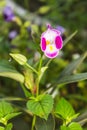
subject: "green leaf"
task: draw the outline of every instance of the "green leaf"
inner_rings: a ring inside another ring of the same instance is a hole
[[[13,123],[9,123],[6,127],[5,130],[12,130],[13,125],[11,124]]]
[[[79,115],[79,113],[75,114],[71,117],[71,121],[72,120],[78,117]]]
[[[55,113],[61,118],[65,120],[66,120],[66,121],[68,124],[71,120],[73,115],[75,115],[75,112],[70,103],[63,98],[61,98],[57,105],[55,109]]]
[[[13,109],[11,105],[10,104],[10,103],[3,101],[1,102],[0,103],[0,118],[1,118],[14,111],[13,110]]]
[[[0,65],[0,76],[7,77],[15,80],[22,83],[24,82],[24,76],[17,71],[16,71],[14,67],[13,67],[9,64],[6,62],[2,62],[1,60]]]
[[[70,130],[70,128],[66,126],[61,126],[61,130]]]
[[[59,78],[59,79],[63,77],[63,76],[70,75],[73,71],[77,69],[78,67],[83,61],[87,56],[87,52],[85,53],[79,58],[72,62],[60,73]]]
[[[51,114],[47,117],[49,118],[46,120],[43,119],[38,117],[36,118],[36,122],[35,126],[36,130],[54,130],[55,128],[55,121],[52,115]]]
[[[76,35],[77,31],[77,29],[75,32],[71,34],[68,38],[64,40],[64,44],[62,45],[64,46]]]
[[[14,54],[10,53],[10,56],[15,60],[21,65],[22,65],[26,64],[27,60],[27,59],[24,55],[20,54]]]
[[[85,111],[77,117],[74,121],[78,122],[81,126],[85,125],[87,122],[87,110]]]
[[[5,128],[0,126],[0,130],[5,130]]]
[[[14,112],[14,110],[10,103],[3,101],[1,102],[0,103],[0,122],[4,124],[5,125],[7,125],[8,120],[20,114],[20,112]]]
[[[6,115],[5,118],[7,120],[9,120],[16,116],[19,116],[17,115],[21,114],[21,112],[13,112],[11,113]]]
[[[79,123],[73,122],[68,126],[61,126],[61,130],[82,130],[82,128]]]
[[[82,73],[73,75],[65,76],[58,80],[58,78],[56,84],[66,84],[80,81],[87,79],[87,71],[86,73]]]
[[[13,112],[13,109],[11,105],[9,105],[11,104],[3,101],[1,102],[0,103],[0,122],[6,125],[7,123],[7,119],[6,121],[5,116]]]
[[[70,130],[82,130],[82,128],[79,123],[73,122],[69,125]]]
[[[52,110],[53,106],[53,101],[52,96],[47,94],[48,95],[40,95],[36,98],[34,98],[27,102],[27,107],[29,110],[29,111],[38,116],[42,118],[47,119],[49,114]]]

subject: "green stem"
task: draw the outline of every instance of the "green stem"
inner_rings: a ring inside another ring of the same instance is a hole
[[[39,77],[36,82],[37,82],[36,84],[37,88],[36,95],[37,97],[39,93]]]
[[[34,128],[36,120],[36,116],[34,115],[32,123],[32,127],[31,130],[34,130]]]
[[[7,97],[5,98],[1,98],[0,101],[2,100],[9,101],[27,101],[27,99],[22,98],[18,97],[14,98],[16,97]]]
[[[39,73],[35,70],[37,69],[35,69],[27,63],[25,65],[29,68],[34,72],[37,74]]]
[[[66,126],[67,124],[66,120],[64,118],[63,120],[63,126]]]
[[[47,62],[46,66],[48,66],[53,59],[51,59]]]
[[[37,73],[37,77],[36,84],[37,87],[36,96],[40,95],[39,94],[39,78],[41,71],[40,73],[41,69],[42,63],[42,58],[41,56],[38,69],[38,73],[36,70],[32,70],[36,73]],[[36,120],[36,116],[34,115],[32,123],[32,127],[31,130],[34,130]]]
[[[42,61],[42,56],[40,59],[38,70],[38,75],[36,83],[37,81],[36,86],[37,84],[37,89],[36,96],[38,96],[39,92],[39,77],[41,72],[39,71],[41,71]]]
[[[40,71],[42,64],[42,58],[41,56],[39,64],[39,68],[38,71]]]

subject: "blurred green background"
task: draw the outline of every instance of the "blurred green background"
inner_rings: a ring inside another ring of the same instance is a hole
[[[38,61],[38,52],[37,55],[35,53],[37,48],[35,42],[37,42],[38,47],[40,43],[40,36],[42,32],[46,29],[46,25],[49,21],[50,22],[54,28],[59,25],[66,29],[63,35],[64,40],[65,39],[76,30],[78,31],[77,33],[62,50],[60,54],[63,56],[58,60],[54,59],[52,63],[49,67],[50,68],[47,72],[47,75],[50,75],[50,77],[44,76],[44,78],[41,84],[42,88],[43,88],[45,83],[48,83],[60,73],[70,62],[80,57],[83,53],[87,51],[87,1],[85,0],[12,0],[0,0],[0,62],[2,62],[6,60],[12,63],[10,64],[15,64],[15,67],[19,70],[20,70],[19,66],[13,61],[10,61],[9,53],[12,52],[17,52],[21,53],[26,56],[30,60],[28,61],[32,62],[32,57],[34,57],[33,61],[34,60]],[[56,91],[60,94],[56,96],[56,100],[58,99],[57,98],[62,96],[68,99],[72,104],[75,109],[76,112],[81,112],[79,113],[85,112],[86,120],[87,118],[87,80],[83,81],[81,81],[77,83],[67,84],[69,85],[63,85]],[[24,95],[19,84],[17,82],[7,78],[0,77],[0,97],[9,96],[13,96],[24,97]],[[11,6],[12,6],[14,12],[21,20],[23,24],[23,26],[18,25],[17,23],[11,22],[6,22],[3,17],[3,9],[6,5]],[[25,113],[23,115],[18,118],[12,120],[15,125],[14,126],[14,130],[20,129],[23,130],[28,130],[30,125],[31,121],[30,117]],[[83,62],[74,73],[87,72],[87,57]],[[9,34],[11,30],[16,30],[18,33],[17,37],[13,39],[9,39]],[[84,128],[84,130],[87,130],[87,123],[85,123]],[[23,105],[25,104],[18,103],[16,103],[16,104],[25,106]],[[17,4],[18,5],[13,8],[15,4]],[[18,10],[20,6],[20,10],[18,12]],[[54,71],[49,71],[52,70]]]

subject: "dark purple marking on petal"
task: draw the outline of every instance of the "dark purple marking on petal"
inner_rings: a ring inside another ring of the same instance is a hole
[[[41,47],[42,51],[45,51],[46,47],[46,39],[43,37],[41,40]]]
[[[61,49],[63,45],[63,42],[61,36],[57,36],[55,39],[56,48],[59,49]]]

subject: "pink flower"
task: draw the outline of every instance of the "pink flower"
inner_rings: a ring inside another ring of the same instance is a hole
[[[40,46],[41,44],[41,49],[44,53],[46,57],[47,56],[49,58],[56,58],[54,57],[58,56],[59,50],[62,49],[63,43],[61,35],[61,32],[56,29],[54,29],[49,25],[48,24],[48,29],[44,32],[42,33],[41,38],[41,42]]]

